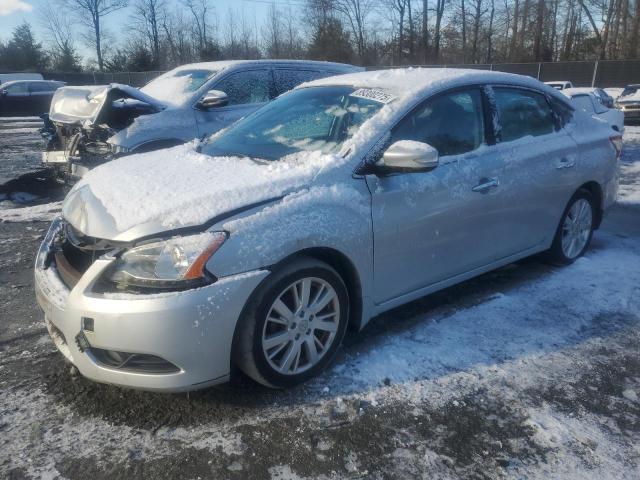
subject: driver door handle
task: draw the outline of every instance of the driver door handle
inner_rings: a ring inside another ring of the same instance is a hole
[[[499,180],[496,178],[482,178],[479,184],[472,188],[472,191],[475,192],[484,193],[493,188],[497,188],[499,185]]]
[[[559,161],[556,165],[556,169],[561,169],[570,168],[575,166],[575,160],[566,158],[563,158],[559,160]]]

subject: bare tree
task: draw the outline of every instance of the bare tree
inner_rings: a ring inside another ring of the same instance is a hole
[[[355,41],[358,56],[362,61],[365,57],[367,28],[366,27],[368,18],[371,14],[375,5],[373,0],[335,0],[335,7],[346,19],[349,25]]]
[[[80,19],[92,32],[92,42],[95,48],[99,70],[104,70],[104,65],[102,45],[102,40],[104,33],[102,27],[102,19],[108,15],[127,6],[127,0],[64,0],[68,9],[77,13]]]
[[[149,45],[152,55],[154,64],[159,66],[160,62],[161,24],[166,15],[166,10],[167,6],[165,0],[135,0],[133,4],[131,19],[133,24],[139,31],[143,33]]]

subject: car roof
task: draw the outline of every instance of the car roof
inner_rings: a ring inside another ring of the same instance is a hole
[[[24,79],[26,80],[15,80],[6,82],[2,84],[2,88],[12,85],[16,84],[27,83],[58,83],[63,84],[66,82],[55,80],[39,80],[33,79],[35,80]]]
[[[351,72],[364,70],[363,68],[348,64],[334,62],[303,60],[228,60],[222,61],[203,62],[187,64],[178,67],[173,70],[178,71],[192,69],[207,69],[215,71],[219,71],[233,67],[240,66],[253,65],[257,66],[272,65],[290,66],[299,68],[304,67],[313,67],[342,72]]]
[[[571,83],[570,81],[566,80],[554,80],[550,81],[546,81],[543,83],[548,84],[558,84],[556,83],[564,84]]]
[[[562,94],[549,86],[527,76],[487,70],[442,68],[411,68],[405,68],[360,72],[324,78],[305,83],[296,88],[303,88],[321,86],[351,86],[357,88],[381,89],[401,99],[410,99],[414,96],[427,94],[459,86],[465,86],[477,84],[504,84],[538,89],[563,100],[567,100]]]
[[[600,88],[594,87],[576,87],[572,88],[565,89],[561,92],[565,95],[571,96],[581,94],[592,94],[597,90],[601,90]]]

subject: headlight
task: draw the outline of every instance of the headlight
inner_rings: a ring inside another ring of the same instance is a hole
[[[189,288],[206,282],[206,272],[204,267],[209,258],[221,247],[227,237],[226,232],[206,232],[196,235],[172,238],[162,241],[145,244],[128,250],[121,255],[109,277],[112,281],[117,283],[120,288],[133,287],[168,288],[172,289]]]

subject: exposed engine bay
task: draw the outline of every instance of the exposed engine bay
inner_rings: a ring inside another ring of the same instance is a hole
[[[163,104],[132,87],[116,84],[106,86],[66,87],[58,90],[52,100],[50,114],[43,116],[44,124],[41,134],[46,143],[42,158],[45,165],[54,169],[58,179],[65,182],[74,182],[90,169],[100,164],[113,159],[127,152],[127,150],[108,142],[116,133],[130,126],[137,117],[159,112],[165,108]]]

